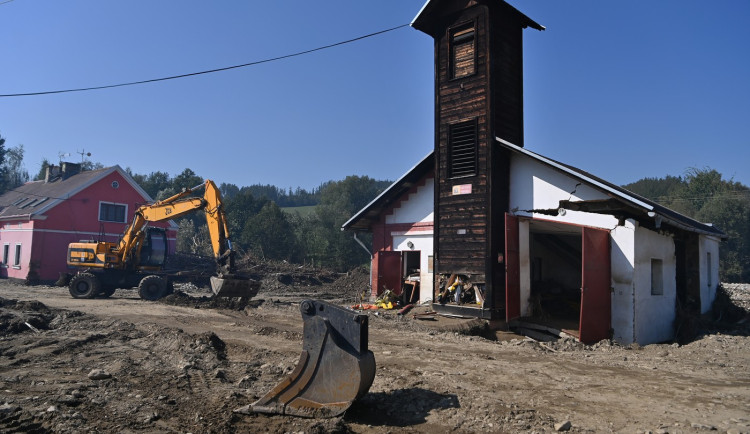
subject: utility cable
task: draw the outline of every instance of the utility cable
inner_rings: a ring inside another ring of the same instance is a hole
[[[213,73],[252,66],[290,58],[307,54],[351,43],[368,38],[403,28],[409,26],[409,23],[398,26],[339,42],[299,52],[247,63],[201,71],[159,78],[108,85],[69,89],[49,91],[21,93],[13,94],[0,94],[0,97],[10,97],[31,96],[78,92],[106,89],[143,84],[170,80],[200,75]]]

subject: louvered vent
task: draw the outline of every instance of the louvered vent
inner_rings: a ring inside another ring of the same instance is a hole
[[[475,120],[459,123],[450,126],[449,137],[449,177],[457,177],[472,176],[476,174],[477,158],[477,125]]]

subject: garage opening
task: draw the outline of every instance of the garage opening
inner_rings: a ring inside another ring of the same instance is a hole
[[[528,313],[531,320],[579,337],[581,304],[582,264],[582,237],[580,228],[541,222],[531,221],[530,226],[529,249],[531,282]]]
[[[528,224],[528,249],[522,253],[526,243],[520,243],[518,218],[506,215],[506,276],[506,318],[510,326],[523,333],[528,329],[530,337],[541,338],[559,336],[566,334],[576,337],[585,343],[591,343],[611,337],[611,266],[610,235],[609,230],[534,219],[524,219]]]

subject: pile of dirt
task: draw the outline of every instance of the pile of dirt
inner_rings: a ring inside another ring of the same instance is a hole
[[[734,283],[721,283],[721,289],[735,305],[739,306],[747,312],[750,312],[750,284]]]
[[[201,308],[216,309],[243,310],[249,306],[256,307],[263,302],[262,300],[246,298],[238,298],[216,297],[208,295],[198,295],[194,292],[186,292],[176,289],[173,293],[166,296],[157,301],[161,303],[177,306],[192,307],[197,309]],[[205,293],[202,290],[200,294]]]
[[[181,331],[151,324],[137,325],[121,321],[103,319],[78,312],[50,309],[41,303],[0,299],[0,387],[3,391],[0,406],[0,432],[121,432],[125,431],[198,432],[240,432],[248,427],[231,410],[249,403],[263,391],[255,388],[255,381],[263,379],[259,386],[265,388],[276,375],[260,363],[227,363],[226,344],[212,331],[192,336]],[[251,355],[254,360],[279,361],[279,356],[266,351]]]
[[[683,344],[688,343],[706,335],[717,333],[746,336],[750,335],[750,284],[734,284],[722,283],[717,289],[715,300],[709,311],[705,314],[699,314],[682,309],[678,306],[676,322],[676,342]]]

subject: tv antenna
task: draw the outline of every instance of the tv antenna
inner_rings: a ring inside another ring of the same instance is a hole
[[[83,150],[75,152],[81,155],[81,163],[84,163],[85,157],[89,157],[92,155],[91,152],[86,152],[85,149]]]

